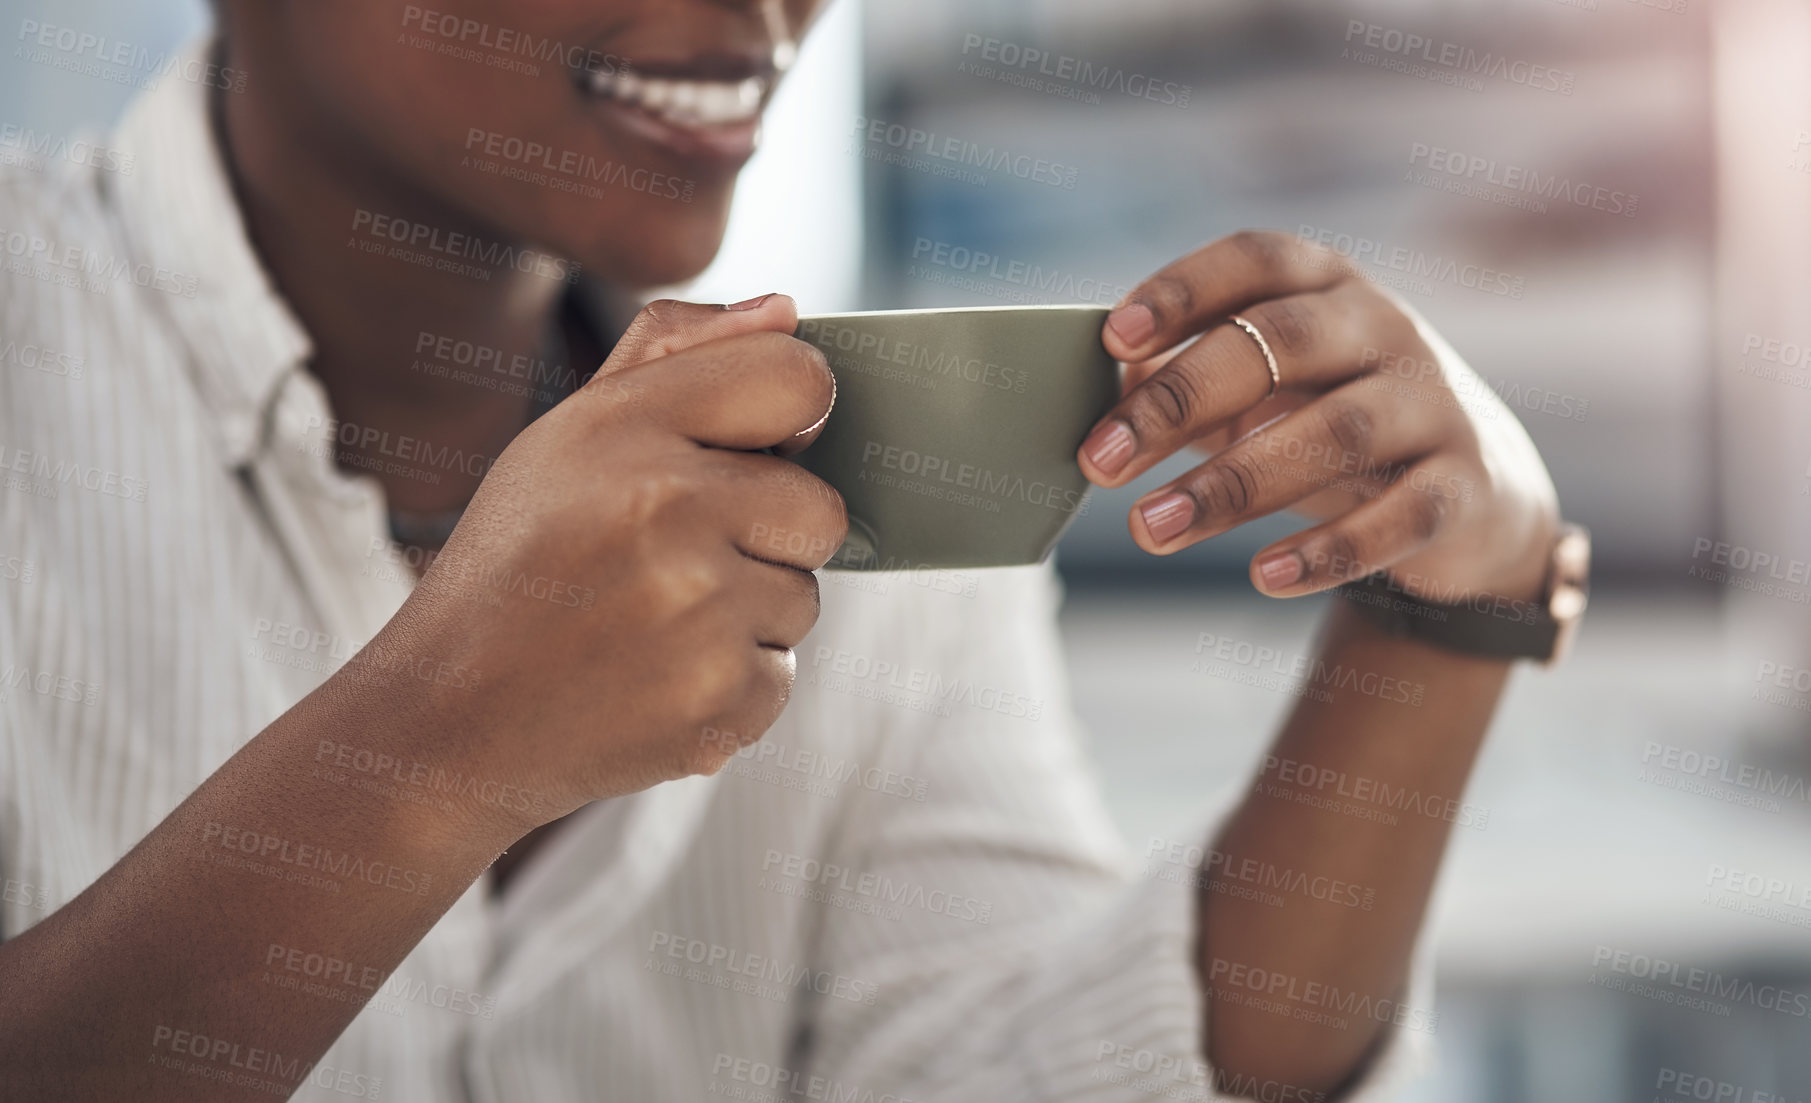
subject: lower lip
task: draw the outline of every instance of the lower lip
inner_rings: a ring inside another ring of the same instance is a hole
[[[645,141],[683,159],[708,167],[733,169],[745,163],[756,150],[760,128],[759,115],[743,123],[694,127],[671,123],[640,108],[619,100],[593,96],[593,102],[624,129]]]

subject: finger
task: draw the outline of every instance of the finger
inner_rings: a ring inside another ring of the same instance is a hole
[[[821,350],[795,338],[788,332],[764,331],[720,339],[620,371],[611,384],[634,393],[647,420],[705,446],[750,451],[781,446],[795,447],[814,438],[830,413],[836,384]]]
[[[773,446],[769,449],[775,456],[790,457],[810,446],[821,434],[835,408],[838,391],[836,376],[832,372],[829,376],[830,391],[829,398],[823,412],[816,422]]]
[[[1199,338],[1128,393],[1089,435],[1078,454],[1085,473],[1100,486],[1121,486],[1177,451],[1269,399],[1273,383],[1266,347],[1277,362],[1278,390],[1320,392],[1363,373],[1366,350],[1411,337],[1404,322],[1362,284],[1347,283],[1328,291],[1283,298],[1258,304],[1241,314],[1262,336],[1262,342],[1237,324],[1221,325]]]
[[[1330,489],[1364,494],[1377,483],[1392,483],[1402,473],[1401,464],[1435,449],[1449,433],[1448,424],[1430,405],[1394,401],[1391,396],[1360,384],[1350,384],[1236,442],[1214,458],[1140,500],[1130,513],[1133,538],[1148,551],[1166,555]]]
[[[1221,239],[1170,264],[1136,287],[1108,317],[1102,337],[1108,352],[1123,362],[1142,360],[1179,343],[1212,324],[1263,301],[1325,289],[1347,278],[1353,270],[1338,254],[1283,232],[1246,231]]]
[[[797,647],[815,624],[822,609],[817,577],[808,572],[745,558],[738,569],[745,577],[739,591],[747,597],[746,618],[753,642],[764,648],[789,649]]]
[[[837,552],[848,532],[848,517],[843,499],[828,483],[796,464],[767,455],[723,452],[711,457],[723,490],[723,520],[727,521],[729,539],[743,556],[809,573],[821,567]]]
[[[1322,591],[1384,570],[1427,547],[1458,519],[1473,496],[1466,491],[1476,483],[1471,471],[1456,455],[1449,454],[1415,465],[1377,498],[1332,521],[1281,540],[1260,552],[1251,565],[1251,579],[1260,591],[1272,596],[1293,597]]]
[[[707,775],[717,773],[739,749],[759,741],[784,711],[797,675],[797,654],[791,649],[763,647],[756,656],[749,676],[735,704],[704,726],[703,733],[691,749],[686,762],[686,772]]]
[[[1261,427],[1319,399],[1318,394],[1285,390],[1249,409],[1191,442],[1191,449],[1209,456],[1215,455],[1226,447]]]
[[[797,326],[797,306],[791,297],[781,294],[770,294],[732,305],[704,304],[668,299],[652,301],[639,312],[616,343],[598,374],[605,375],[723,338],[761,331],[789,333]]]
[[[1164,350],[1156,355],[1145,360],[1127,363],[1122,374],[1121,386],[1122,396],[1129,393],[1182,352],[1188,346],[1179,346],[1174,348]]]

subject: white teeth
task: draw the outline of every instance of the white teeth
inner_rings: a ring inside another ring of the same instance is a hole
[[[625,73],[596,72],[591,75],[590,89],[593,93],[637,106],[671,123],[692,126],[724,125],[749,121],[758,114],[766,91],[766,80],[753,76],[738,82],[677,80]]]

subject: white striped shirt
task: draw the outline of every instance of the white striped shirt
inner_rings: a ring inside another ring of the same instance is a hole
[[[723,772],[588,806],[527,863],[500,900],[482,879],[436,924],[314,1069],[297,1098],[416,1101],[747,1100],[1128,1100],[1202,1098],[1205,1003],[1194,960],[1195,869],[1131,865],[1111,828],[1075,735],[1055,636],[1056,582],[1043,568],[961,574],[825,575],[822,620],[799,650],[801,678],[782,719]],[[89,886],[245,742],[322,681],[399,608],[413,579],[387,563],[383,495],[373,480],[338,471],[320,427],[331,419],[304,330],[273,289],[248,241],[207,122],[205,90],[173,74],[137,104],[112,141],[131,163],[0,176],[0,758],[0,936],[14,937]],[[280,948],[247,970],[301,998],[335,998],[312,947]],[[1414,1061],[1398,1031],[1359,1094],[1382,1094]],[[355,756],[337,764],[351,783],[385,787]]]

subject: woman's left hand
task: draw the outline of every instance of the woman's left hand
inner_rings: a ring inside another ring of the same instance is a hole
[[[1110,315],[1102,337],[1107,351],[1128,365],[1125,394],[1082,444],[1078,459],[1090,480],[1105,487],[1121,486],[1189,444],[1213,458],[1139,499],[1128,520],[1135,542],[1153,554],[1169,554],[1286,507],[1323,522],[1266,547],[1251,563],[1251,580],[1262,592],[1283,598],[1317,592],[1386,569],[1403,590],[1434,602],[1455,603],[1481,593],[1523,600],[1539,596],[1558,523],[1557,497],[1543,462],[1521,425],[1465,362],[1403,302],[1364,279],[1338,254],[1283,233],[1242,232],[1195,251],[1147,279]],[[1275,356],[1279,382],[1274,394],[1264,344]],[[1264,343],[1228,319],[1237,315],[1256,328]]]

